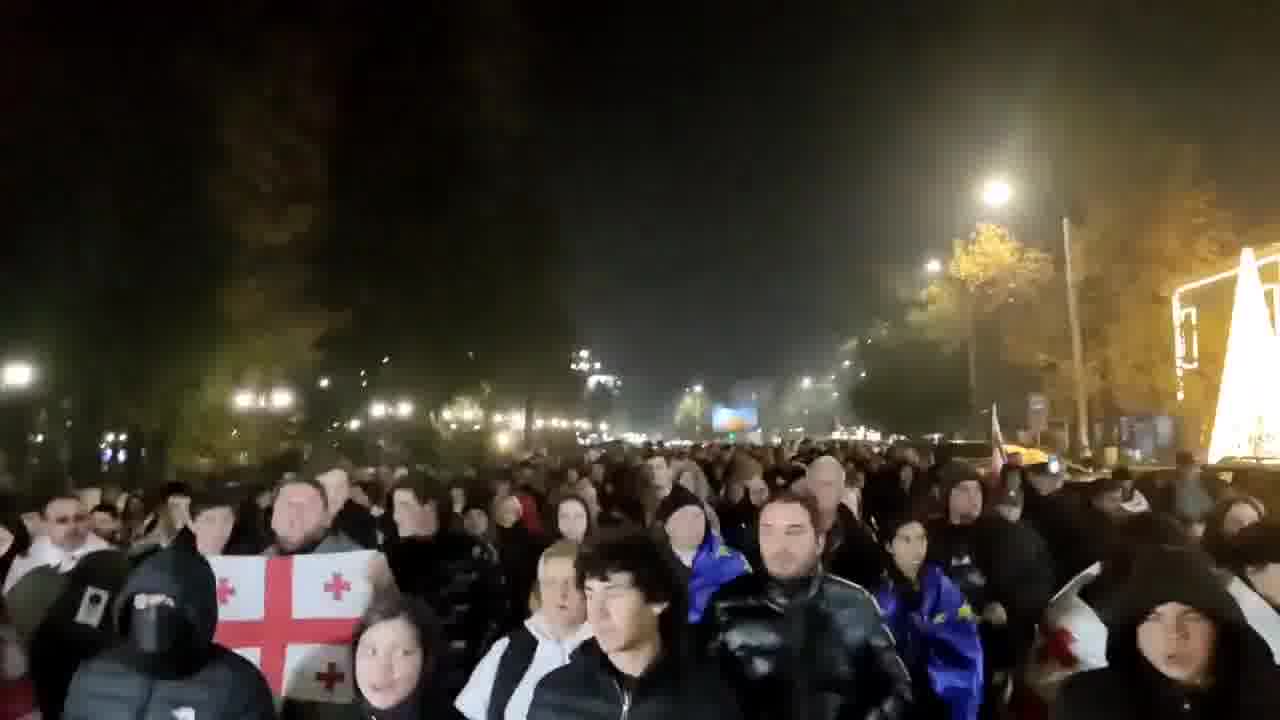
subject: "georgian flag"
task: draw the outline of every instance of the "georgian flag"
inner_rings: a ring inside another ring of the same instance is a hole
[[[216,589],[219,614],[215,640],[253,662],[262,672],[277,697],[316,702],[349,703],[354,697],[350,644],[356,624],[370,604],[374,590],[373,575],[382,556],[373,550],[344,553],[274,557],[244,557],[222,556],[209,558],[217,581]]]

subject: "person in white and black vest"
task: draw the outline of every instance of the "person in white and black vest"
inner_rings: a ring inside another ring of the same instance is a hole
[[[536,686],[541,679],[554,670],[569,663],[571,655],[583,642],[591,637],[591,629],[586,623],[586,608],[583,594],[576,581],[577,543],[562,539],[543,552],[538,564],[538,575],[531,601],[533,615],[519,628],[495,643],[477,666],[454,705],[469,720],[524,720],[527,716]]]

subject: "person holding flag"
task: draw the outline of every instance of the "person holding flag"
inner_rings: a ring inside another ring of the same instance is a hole
[[[886,623],[898,644],[900,654],[918,692],[908,718],[948,718],[952,720],[976,720],[983,696],[983,650],[978,631],[978,619],[963,594],[936,565],[925,563],[929,535],[919,518],[904,514],[887,519],[879,526],[879,541],[891,559],[885,577],[875,593]]]

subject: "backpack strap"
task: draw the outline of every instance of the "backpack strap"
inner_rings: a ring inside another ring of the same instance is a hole
[[[499,662],[488,707],[487,720],[502,720],[507,706],[515,690],[525,675],[532,662],[538,646],[538,639],[522,624],[509,635],[508,644]]]

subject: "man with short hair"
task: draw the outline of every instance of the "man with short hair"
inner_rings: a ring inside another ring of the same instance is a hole
[[[377,521],[367,509],[352,500],[352,487],[349,473],[343,461],[335,455],[326,455],[313,458],[306,475],[315,479],[325,490],[328,510],[330,514],[330,526],[365,548],[372,549],[379,547]]]
[[[818,512],[818,528],[823,535],[823,548],[822,559],[824,570],[866,588],[875,587],[885,570],[884,553],[861,520],[844,501],[848,496],[845,470],[838,460],[828,454],[814,460],[808,467],[804,477],[796,483],[795,492],[813,496]]]
[[[764,504],[760,512],[759,529],[763,572],[740,577],[718,590],[707,607],[700,630],[702,640],[735,690],[746,717],[752,720],[842,720],[846,718],[904,719],[912,701],[912,682],[872,596],[861,587],[825,572],[820,561],[826,540],[820,530],[820,512],[813,498],[784,491]]]
[[[278,490],[272,509],[271,528],[275,536],[275,542],[266,551],[267,555],[318,554],[355,551],[363,548],[340,532],[331,530],[331,521],[325,489],[317,481],[298,478],[283,483]]]
[[[601,538],[582,552],[577,562],[577,582],[586,595],[587,619],[596,637],[583,643],[567,665],[551,672],[537,685],[528,716],[529,720],[588,720],[626,718],[630,720],[666,720],[673,717],[701,720],[737,720],[742,717],[733,696],[713,668],[699,657],[683,652],[678,635],[685,621],[684,599],[685,593],[663,550],[648,534],[636,533]]]
[[[111,544],[119,544],[121,526],[118,509],[112,505],[99,503],[91,512],[91,525],[94,534]]]
[[[14,559],[4,583],[3,591],[7,593],[25,574],[36,567],[51,566],[63,572],[69,570],[85,556],[93,552],[110,548],[111,544],[90,532],[90,516],[78,496],[69,492],[52,497],[44,505],[41,520],[44,532],[33,540],[31,546],[26,553]]]
[[[413,473],[397,483],[390,494],[390,515],[395,521],[397,540],[389,544],[386,551],[391,572],[402,591],[426,602],[440,617],[446,646],[440,654],[435,682],[442,692],[456,694],[464,686],[471,671],[486,650],[500,635],[501,623],[507,616],[507,593],[499,560],[491,547],[451,525],[452,515],[446,493],[422,473]]]

